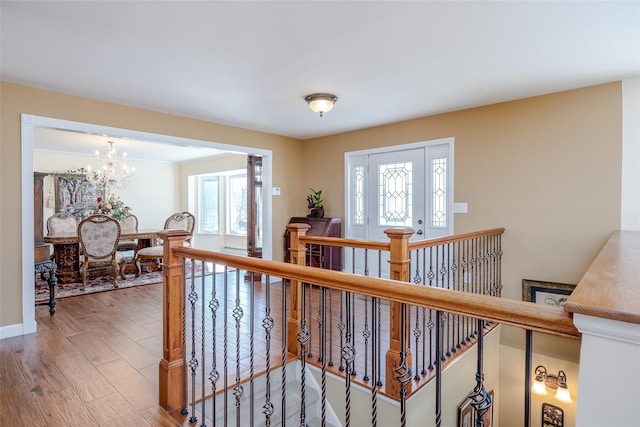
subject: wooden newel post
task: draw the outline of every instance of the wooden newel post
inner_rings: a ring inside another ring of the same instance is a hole
[[[163,260],[162,264],[163,278],[163,357],[159,365],[159,404],[168,412],[185,407],[184,396],[185,386],[183,376],[184,354],[183,339],[182,335],[184,303],[183,280],[183,258],[173,255],[171,248],[183,246],[185,239],[189,236],[188,232],[181,230],[163,230],[157,234],[163,241]]]
[[[290,315],[287,321],[287,352],[300,356],[300,351],[299,344],[297,340],[297,334],[300,328],[300,321],[303,314],[301,311],[302,303],[301,299],[302,295],[302,282],[295,280],[290,280],[290,294],[291,306]],[[295,223],[286,225],[290,235],[289,260],[290,263],[304,266],[306,263],[306,245],[299,240],[300,236],[305,236],[311,225],[304,223]]]
[[[390,304],[390,343],[386,355],[386,365],[385,376],[386,380],[385,389],[388,394],[398,397],[400,394],[401,385],[397,379],[395,369],[401,364],[401,325],[402,315],[401,304],[393,301]],[[414,234],[414,230],[403,228],[396,229],[386,229],[385,234],[390,238],[390,279],[405,282],[409,282],[409,266],[410,262],[409,243],[409,238]],[[405,314],[405,335],[404,339],[406,356],[406,362],[407,366],[412,366],[412,358],[411,353],[408,349],[409,337],[408,319],[407,312]],[[407,396],[411,393],[412,383],[408,382],[406,388]]]

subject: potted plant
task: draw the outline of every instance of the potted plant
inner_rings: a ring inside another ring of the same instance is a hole
[[[313,192],[307,197],[308,206],[310,210],[310,214],[306,217],[322,218],[324,216],[324,212],[322,194],[322,190],[317,191],[312,188],[308,188]]]

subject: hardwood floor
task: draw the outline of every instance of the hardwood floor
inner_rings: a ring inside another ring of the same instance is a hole
[[[162,283],[139,287],[59,299],[56,313],[50,317],[47,306],[36,306],[37,333],[0,340],[0,426],[32,426],[65,427],[94,425],[99,426],[172,426],[179,425],[158,407],[158,364],[162,356]]]

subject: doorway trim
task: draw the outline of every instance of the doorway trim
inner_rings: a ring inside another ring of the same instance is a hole
[[[91,134],[102,134],[117,138],[131,138],[183,146],[197,146],[263,156],[263,184],[264,188],[263,213],[263,236],[264,242],[263,259],[272,259],[272,199],[266,195],[272,195],[272,151],[263,149],[218,143],[214,142],[132,130],[32,115],[21,113],[21,175],[22,245],[21,267],[22,275],[22,324],[12,326],[9,331],[3,329],[2,337],[6,337],[29,334],[37,331],[37,325],[35,320],[34,253],[33,248],[34,234],[34,207],[32,190],[34,183],[33,152],[35,144],[35,129],[41,127]]]

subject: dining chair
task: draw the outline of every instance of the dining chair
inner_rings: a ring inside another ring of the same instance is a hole
[[[136,216],[130,213],[124,220],[120,221],[121,234],[132,233],[136,233],[138,230],[138,220]],[[117,250],[121,252],[134,251],[134,257],[138,247],[138,243],[136,239],[131,240],[121,240],[119,241]]]
[[[47,235],[51,237],[68,236],[76,236],[78,224],[76,219],[73,215],[66,213],[61,212],[53,215],[47,219]]]
[[[111,267],[113,270],[113,280],[114,288],[118,288],[118,273],[124,281],[124,266],[122,254],[117,252],[117,248],[121,231],[119,222],[112,218],[105,215],[93,215],[79,222],[78,229],[78,235],[83,252],[82,260],[80,271],[82,282],[81,290],[85,289],[88,272],[97,269],[103,269]]]
[[[185,240],[184,246],[190,246],[195,223],[195,217],[189,212],[173,213],[165,222],[164,228],[165,230],[172,229],[184,230],[189,232],[189,236]],[[141,262],[145,260],[155,260],[158,270],[160,267],[160,260],[163,256],[163,247],[161,242],[156,242],[156,245],[138,250],[135,257],[136,270],[136,276],[140,276],[142,271],[141,266]]]

